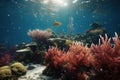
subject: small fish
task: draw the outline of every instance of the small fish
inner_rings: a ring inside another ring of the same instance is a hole
[[[60,22],[56,22],[58,21],[54,22],[54,24],[53,25],[57,27],[61,26],[62,23]]]

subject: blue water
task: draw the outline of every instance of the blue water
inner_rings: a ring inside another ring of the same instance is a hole
[[[118,0],[62,0],[60,1],[66,2],[67,6],[63,6],[62,8],[63,2],[62,4],[58,2],[57,3],[51,2],[55,0],[0,0],[0,36],[1,36],[0,40],[0,44],[2,43],[8,46],[10,46],[22,43],[22,42],[26,42],[27,43],[31,42],[31,38],[27,35],[28,30],[31,29],[38,29],[36,28],[43,29],[43,30],[49,28],[51,29],[58,34],[63,33],[68,34],[68,28],[70,17],[74,18],[73,19],[73,26],[74,28],[73,33],[76,34],[78,33],[83,34],[86,30],[90,29],[90,23],[91,25],[94,21],[98,21],[103,27],[105,27],[108,32],[112,35],[116,32],[120,35],[120,11],[120,1]],[[59,27],[52,26],[55,21],[58,21],[62,23],[63,24]],[[47,3],[42,3],[45,1],[50,1]]]

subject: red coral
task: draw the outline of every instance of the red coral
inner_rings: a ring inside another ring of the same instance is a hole
[[[117,34],[115,32],[115,37],[112,38],[114,43],[112,46],[110,42],[112,40],[106,35],[105,34],[105,38],[101,36],[100,37],[99,44],[97,45],[92,44],[90,48],[81,44],[77,42],[71,45],[68,51],[67,52],[59,50],[57,49],[59,48],[50,48],[46,53],[46,57],[45,57],[48,62],[49,66],[50,64],[54,66],[50,66],[53,67],[59,71],[60,71],[62,75],[61,76],[62,80],[85,80],[88,75],[87,75],[90,69],[91,72],[92,70],[91,75],[88,76],[91,77],[95,80],[119,80],[120,78],[120,45],[120,41]],[[59,74],[60,76],[60,73]]]
[[[4,56],[0,57],[0,66],[4,66],[9,64],[11,57],[9,54],[5,54]]]
[[[64,66],[65,70],[65,75],[68,77],[66,78],[70,77],[71,79],[72,80],[84,80],[85,78],[85,76],[82,76],[83,71],[84,72],[88,72],[90,67],[91,67],[92,64],[90,63],[94,63],[94,58],[90,52],[90,49],[86,46],[85,46],[78,42],[77,42],[73,44],[72,44],[69,49],[66,55],[67,57],[66,56],[67,61],[66,59],[67,63],[66,61],[67,64]],[[79,77],[78,75],[79,73]],[[81,73],[81,77],[80,75]]]
[[[111,40],[110,38],[109,40],[106,34],[104,39],[101,35],[100,38],[102,42],[102,45],[99,39],[99,45],[92,45],[90,49],[92,50],[90,51],[94,54],[96,61],[96,65],[94,65],[94,66],[97,71],[96,70],[97,74],[97,77],[101,77],[102,79],[103,80],[114,80],[112,79],[116,80],[120,79],[119,74],[120,76],[120,41],[117,34],[115,32],[115,37],[113,38],[114,44],[114,46],[111,46],[110,42]]]
[[[53,47],[55,48],[50,48],[48,51],[48,53],[47,51],[45,57],[47,62],[51,64],[49,65],[52,65],[56,68],[60,67],[63,63],[64,61],[64,57],[63,59],[64,55],[64,51],[59,50],[57,47]]]
[[[59,70],[57,69],[59,69],[60,72],[61,70],[62,75],[62,79],[64,80],[68,79],[69,80],[83,80],[83,77],[85,80],[85,75],[84,77],[82,73],[85,71],[85,72],[89,71],[88,68],[92,65],[91,62],[92,64],[94,60],[94,56],[93,58],[92,54],[90,54],[90,50],[86,45],[86,47],[82,45],[80,45],[82,44],[77,42],[73,44],[72,44],[67,52],[59,50],[57,49],[59,48],[50,48],[46,54],[46,58],[45,56],[46,60],[49,62],[49,66],[50,65],[54,65],[55,69]],[[84,69],[82,68],[85,67]],[[52,67],[54,66],[50,66]],[[81,73],[81,77],[80,75]]]

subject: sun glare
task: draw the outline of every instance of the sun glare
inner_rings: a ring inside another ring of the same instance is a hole
[[[47,5],[51,5],[59,7],[63,7],[68,6],[68,5],[67,1],[63,0],[43,0],[42,3]]]
[[[62,7],[63,6],[67,6],[68,5],[66,1],[64,0],[51,0],[55,3],[54,4],[58,5]]]

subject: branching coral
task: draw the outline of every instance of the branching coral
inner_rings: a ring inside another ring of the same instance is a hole
[[[37,29],[33,30],[29,30],[27,34],[35,41],[44,40],[49,38],[52,34],[52,32],[47,30],[44,30]]]
[[[105,80],[119,80],[120,78],[119,74],[120,76],[120,41],[117,34],[115,32],[115,37],[113,38],[114,46],[110,46],[112,45],[110,43],[111,39],[107,37],[107,36],[106,34],[104,39],[101,35],[100,38],[102,42],[102,45],[99,39],[99,45],[92,45],[91,48],[90,47],[92,53],[94,54],[96,62],[96,66],[95,64],[94,67],[96,71],[96,76],[97,80],[102,80],[100,79]]]

